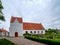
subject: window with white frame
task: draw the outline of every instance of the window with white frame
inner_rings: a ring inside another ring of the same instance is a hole
[[[32,33],[32,31],[29,32]]]
[[[40,32],[43,33],[43,31]]]
[[[39,31],[38,32],[39,34]]]
[[[28,32],[29,31],[26,31],[26,35]]]
[[[36,31],[33,32],[36,33]]]

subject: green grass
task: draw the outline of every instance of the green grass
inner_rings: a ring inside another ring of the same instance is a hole
[[[2,39],[0,39],[0,45],[17,45],[8,40],[4,38]]]

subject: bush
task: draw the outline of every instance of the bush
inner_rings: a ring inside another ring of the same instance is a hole
[[[36,36],[32,36],[26,35],[25,38],[29,39],[40,42],[45,43],[49,45],[60,45],[60,40],[53,39],[41,38]]]
[[[23,34],[24,36],[27,35],[32,35],[28,33],[26,34],[27,33]]]

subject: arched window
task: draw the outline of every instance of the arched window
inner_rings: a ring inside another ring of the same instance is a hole
[[[43,31],[40,32],[43,33]]]
[[[32,33],[32,31],[29,32]]]
[[[33,32],[36,33],[36,31]]]
[[[28,32],[29,31],[26,31],[26,35]]]
[[[39,34],[39,31],[38,32]]]

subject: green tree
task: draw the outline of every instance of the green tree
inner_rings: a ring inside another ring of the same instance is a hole
[[[52,29],[48,28],[50,29],[46,30],[46,32],[51,34],[52,32],[57,33],[57,30],[56,29]]]
[[[3,7],[2,4],[1,0],[0,1],[0,20],[5,21],[5,19],[2,12]]]

